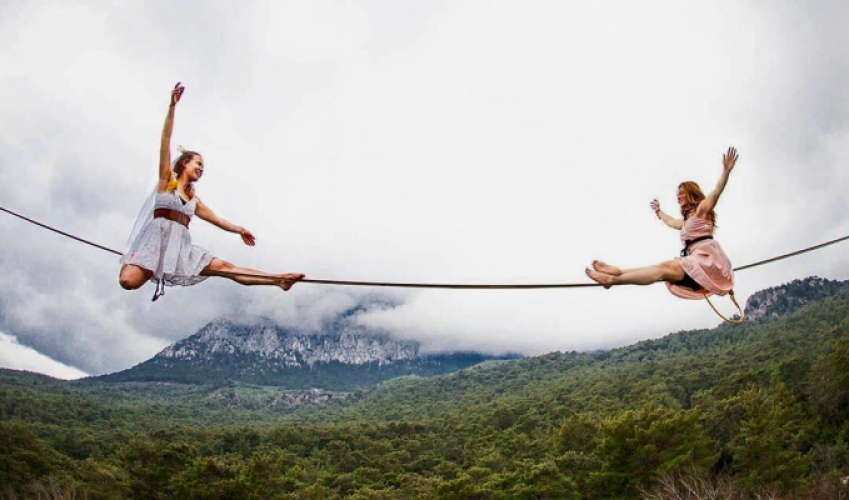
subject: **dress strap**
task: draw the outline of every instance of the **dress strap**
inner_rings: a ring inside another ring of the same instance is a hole
[[[165,284],[164,274],[158,277],[154,276],[156,284],[156,288],[152,299],[153,303],[165,294]],[[165,251],[160,248],[159,264],[160,274],[164,266]],[[169,242],[173,225],[169,224],[166,229],[165,241]]]
[[[155,289],[154,294],[152,298],[152,302],[156,301],[161,297],[165,295],[165,283],[164,279],[155,280]]]

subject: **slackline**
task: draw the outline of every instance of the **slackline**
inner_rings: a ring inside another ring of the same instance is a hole
[[[427,283],[386,282],[314,279],[306,278],[298,281],[298,283],[307,283],[333,285],[378,287],[413,288],[456,289],[490,290],[529,289],[587,288],[603,286],[597,283],[562,283],[540,284],[461,284]],[[830,246],[844,241],[849,240],[849,235],[794,251],[734,268],[735,272],[746,270],[793,257]],[[119,256],[123,253],[116,250],[55,228],[0,206],[0,210],[22,220],[66,237]],[[278,281],[280,279],[254,274],[217,271],[211,274],[220,276],[251,277]]]

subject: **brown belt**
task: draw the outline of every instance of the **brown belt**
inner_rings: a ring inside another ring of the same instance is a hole
[[[164,218],[169,220],[174,221],[182,225],[187,228],[191,219],[190,217],[178,211],[170,209],[163,208],[154,209],[154,218]]]

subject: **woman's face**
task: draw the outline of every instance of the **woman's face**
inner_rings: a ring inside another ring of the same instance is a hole
[[[193,182],[199,180],[203,174],[204,167],[203,158],[199,155],[194,155],[190,161],[185,164],[184,170],[189,180]]]
[[[678,188],[677,193],[677,200],[679,204],[679,206],[683,208],[685,203],[685,196],[684,191],[682,188]]]

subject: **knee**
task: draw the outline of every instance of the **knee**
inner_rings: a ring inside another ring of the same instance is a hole
[[[216,271],[225,271],[225,272],[233,270],[235,266],[231,263],[227,261],[220,259],[215,259],[210,265],[211,270]]]
[[[661,264],[662,271],[663,269],[664,279],[669,280],[678,280],[683,279],[684,275],[683,269],[680,263],[676,260],[670,260]]]
[[[146,281],[144,274],[135,272],[130,268],[121,271],[119,275],[119,283],[122,288],[126,290],[135,290],[141,287]]]
[[[119,283],[122,288],[126,290],[137,290],[140,286],[139,280],[135,280],[123,274],[119,278]]]

